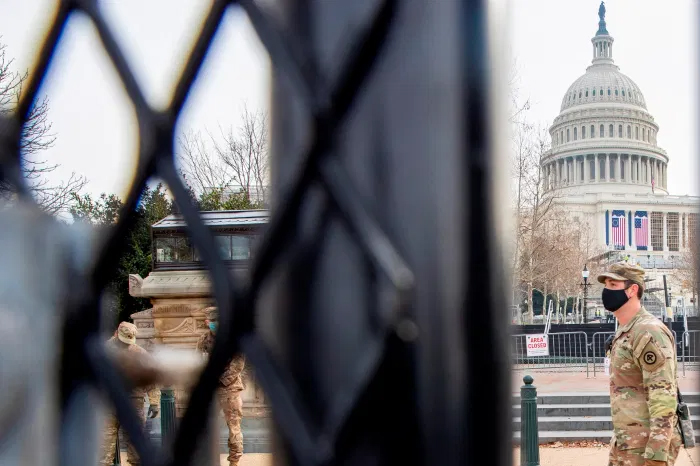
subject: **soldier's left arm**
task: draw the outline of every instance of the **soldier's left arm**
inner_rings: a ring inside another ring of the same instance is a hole
[[[674,419],[677,407],[675,357],[673,343],[661,328],[650,326],[641,333],[634,346],[634,355],[642,371],[643,377],[643,387],[647,396],[647,401],[650,425],[650,432],[644,455],[650,465],[656,462],[666,462],[668,458],[669,448],[673,433]]]
[[[154,384],[145,386],[149,404],[159,409],[160,403],[160,390],[157,384],[154,383]],[[130,348],[135,352],[144,365],[144,367],[156,367],[151,354],[141,347],[135,345]]]

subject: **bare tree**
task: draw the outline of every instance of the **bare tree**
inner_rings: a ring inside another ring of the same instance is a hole
[[[268,118],[266,113],[261,111],[251,112],[244,106],[242,118],[242,123],[237,134],[230,127],[228,133],[222,133],[224,143],[220,144],[213,140],[215,152],[221,160],[230,170],[233,180],[248,197],[263,202],[267,200],[266,188],[269,177],[268,130]]]
[[[199,132],[190,131],[179,138],[179,151],[180,171],[182,176],[198,196],[211,187],[223,188],[229,187],[233,182],[233,178],[229,171],[229,167],[221,161],[219,157],[213,157],[204,140]]]
[[[554,215],[555,207],[556,191],[547,188],[541,166],[541,160],[546,156],[549,146],[548,137],[546,130],[540,129],[532,134],[534,139],[532,149],[528,152],[530,159],[527,163],[532,168],[527,172],[520,188],[522,190],[520,222],[518,228],[521,244],[519,248],[521,256],[521,267],[520,265],[521,281],[525,283],[527,296],[528,316],[531,323],[534,315],[533,304],[533,295],[538,278],[540,259],[544,253],[548,243],[546,239],[547,232],[551,230],[550,225],[557,220]]]
[[[260,111],[252,112],[244,108],[241,125],[237,131],[230,127],[226,132],[220,128],[221,139],[218,139],[208,132],[208,141],[199,133],[189,132],[179,138],[179,152],[178,157],[181,174],[196,196],[200,197],[214,191],[221,193],[227,190],[234,195],[240,195],[253,205],[265,204],[267,197],[267,187],[269,178],[268,123],[267,113]]]
[[[57,184],[51,184],[47,176],[57,168],[59,164],[50,164],[36,155],[52,146],[57,138],[51,131],[52,126],[48,118],[48,99],[46,95],[42,100],[33,105],[26,123],[22,129],[20,144],[20,150],[22,166],[22,173],[37,203],[47,212],[51,214],[67,211],[73,203],[72,193],[80,192],[88,182],[83,176],[72,173],[68,180]],[[0,114],[5,115],[14,112],[21,98],[23,85],[28,76],[27,72],[21,74],[12,70],[13,59],[8,59],[6,55],[6,48],[5,44],[0,44]],[[14,195],[14,187],[9,185],[6,181],[0,181],[0,198],[11,199]]]
[[[691,231],[689,235],[688,247],[680,254],[680,263],[676,273],[682,284],[682,288],[690,290],[694,301],[695,301],[700,285],[698,271],[698,266],[700,263],[700,248],[697,243],[697,231]]]

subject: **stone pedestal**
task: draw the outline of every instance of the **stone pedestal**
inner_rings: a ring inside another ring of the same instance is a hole
[[[203,271],[161,271],[153,272],[144,279],[138,275],[129,275],[129,291],[131,296],[150,299],[153,308],[130,315],[138,329],[137,344],[148,350],[155,345],[194,350],[199,337],[208,330],[205,323],[205,309],[215,304],[211,296],[211,287],[207,272]],[[261,389],[255,382],[252,367],[246,367],[244,378],[246,388],[242,394],[244,417],[269,417],[269,410]],[[177,416],[182,417],[190,395],[184,390],[174,386]]]

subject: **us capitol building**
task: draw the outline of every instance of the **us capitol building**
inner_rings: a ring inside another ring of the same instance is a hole
[[[592,40],[592,62],[584,74],[573,82],[563,96],[560,111],[549,130],[552,144],[541,163],[547,190],[556,190],[557,202],[564,205],[571,215],[588,224],[595,235],[596,246],[604,250],[611,260],[628,257],[646,269],[660,270],[671,275],[680,262],[680,257],[694,239],[697,226],[700,197],[669,195],[667,174],[670,157],[657,143],[659,126],[648,109],[642,91],[633,80],[621,72],[613,59],[614,39],[606,29],[605,7],[602,2],[599,11],[599,28]],[[677,171],[685,168],[676,166]]]

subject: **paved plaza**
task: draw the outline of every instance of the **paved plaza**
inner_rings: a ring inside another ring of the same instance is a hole
[[[580,466],[603,465],[607,463],[608,452],[607,447],[579,448],[554,448],[542,447],[540,450],[540,466]],[[273,466],[273,456],[270,454],[245,454],[242,459],[240,466]],[[686,451],[682,451],[675,466],[694,466],[700,464],[700,449],[696,449],[690,450],[693,461],[692,463]],[[520,454],[519,449],[515,448],[513,454],[513,465],[516,466],[520,465],[519,456]],[[227,466],[226,455],[221,455],[221,466]]]
[[[579,393],[596,393],[609,394],[609,377],[599,371],[594,379],[592,370],[588,379],[584,368],[583,372],[560,372],[536,370],[513,370],[512,385],[512,393],[519,394],[524,375],[531,375],[534,380],[533,384],[537,389],[538,394],[547,394],[560,393],[572,395]],[[678,381],[681,393],[700,393],[700,371],[687,371],[685,377],[679,373]]]
[[[540,466],[585,466],[606,465],[608,458],[608,451],[607,447],[578,448],[565,448],[567,447],[556,448],[540,447]],[[692,466],[700,464],[700,449],[696,448],[691,450],[692,463],[686,451],[681,451],[681,454],[675,464],[675,466]],[[513,456],[513,465],[516,466],[520,465],[519,456],[520,454],[519,449],[515,448]]]

